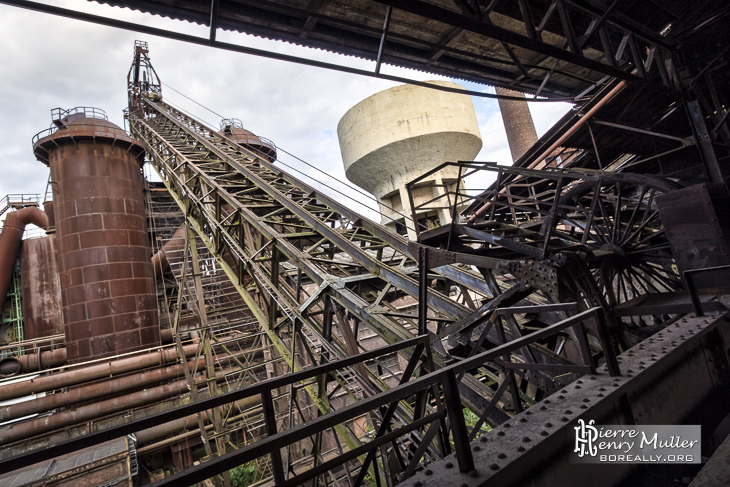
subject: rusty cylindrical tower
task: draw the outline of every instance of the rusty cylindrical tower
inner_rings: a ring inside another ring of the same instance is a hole
[[[64,328],[69,364],[111,356],[161,344],[160,337],[150,246],[147,232],[143,194],[143,181],[140,167],[144,151],[143,147],[119,127],[107,121],[105,112],[97,109],[81,107],[69,110],[53,109],[53,127],[34,136],[34,152],[38,160],[50,165],[54,194],[54,208],[61,281]]]
[[[223,119],[220,124],[221,129],[218,133],[225,136],[269,162],[274,162],[277,158],[277,151],[273,142],[266,138],[257,136],[248,130],[244,129],[241,121],[232,117],[231,119]]]

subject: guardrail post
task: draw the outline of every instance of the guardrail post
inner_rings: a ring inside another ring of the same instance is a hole
[[[475,465],[470,446],[466,424],[464,419],[463,410],[458,390],[458,386],[454,372],[449,370],[445,374],[443,381],[444,399],[446,405],[449,422],[454,442],[456,456],[460,471],[464,473],[475,470]]]
[[[700,273],[715,272],[730,269],[730,265],[719,266],[697,269],[692,269],[684,271],[683,275],[690,297],[695,315],[698,317],[704,316],[702,305],[694,280],[694,276]]]
[[[427,334],[427,329],[428,295],[428,253],[429,249],[423,246],[418,246],[418,253],[419,279],[419,292],[418,315],[418,334],[421,335]]]
[[[601,344],[603,350],[607,368],[610,376],[620,376],[621,373],[611,336],[604,308],[594,308],[596,310],[597,327]]]
[[[262,403],[267,433],[267,436],[274,436],[277,432],[276,419],[271,391],[267,389],[261,392]],[[274,480],[276,485],[280,485],[285,482],[285,478],[282,461],[281,451],[278,448],[271,452],[271,460]]]

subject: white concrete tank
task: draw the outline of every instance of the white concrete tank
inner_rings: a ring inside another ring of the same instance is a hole
[[[375,196],[379,201],[383,224],[396,228],[396,222],[407,225],[409,238],[415,238],[406,184],[445,162],[472,161],[481,148],[482,142],[474,108],[470,96],[410,85],[402,85],[378,93],[357,104],[346,113],[338,124],[338,136],[347,179]],[[414,190],[414,202],[416,206],[441,194],[448,188],[453,191],[458,177],[458,168],[452,167],[438,172],[427,179],[445,187],[426,187]],[[449,211],[436,208],[444,205],[442,200],[418,212],[419,220],[428,218],[442,225],[450,222]],[[462,89],[458,84],[446,81],[431,81],[430,83]]]

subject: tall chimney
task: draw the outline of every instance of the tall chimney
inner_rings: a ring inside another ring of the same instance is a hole
[[[517,161],[528,149],[537,142],[538,138],[530,112],[526,101],[516,101],[499,99],[498,101],[504,124],[513,161]],[[524,94],[519,92],[500,87],[496,87],[496,94],[524,98]]]

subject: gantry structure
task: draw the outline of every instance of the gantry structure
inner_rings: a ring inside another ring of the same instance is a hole
[[[216,40],[217,29],[230,29],[364,57],[377,63],[368,76],[394,78],[380,72],[383,64],[409,67],[573,103],[575,107],[509,168],[488,163],[447,161],[462,178],[490,171],[497,181],[487,187],[434,191],[434,200],[452,215],[452,223],[433,229],[418,220],[418,206],[411,203],[416,242],[377,224],[278,167],[272,158],[166,103],[145,43],[137,42],[129,80],[128,124],[184,217],[175,269],[178,304],[167,304],[180,355],[184,352],[180,304],[186,295],[195,315],[196,347],[205,364],[208,393],[180,406],[11,459],[21,465],[196,414],[206,443],[206,461],[158,481],[155,485],[186,485],[212,477],[224,485],[228,469],[253,461],[275,485],[543,485],[549,481],[573,482],[590,474],[600,486],[658,481],[674,473],[570,464],[570,431],[579,418],[612,424],[702,424],[709,435],[724,419],[730,368],[727,331],[721,325],[727,310],[728,224],[722,210],[728,206],[727,33],[721,24],[730,11],[724,3],[554,1],[376,1],[250,2],[246,1],[170,2],[152,1],[102,2],[210,25],[210,37],[202,39],[29,2],[5,3],[202,44],[353,72],[357,70],[229,45]],[[236,373],[254,364],[267,370],[268,378],[240,376],[234,386],[215,388],[215,326],[241,320],[248,341],[257,336],[263,355],[243,348]],[[239,315],[209,322],[203,279],[199,252],[225,282]],[[244,446],[228,440],[227,418],[241,401],[260,408],[256,432]],[[427,174],[409,183],[422,191]],[[200,382],[188,376],[193,392]]]

